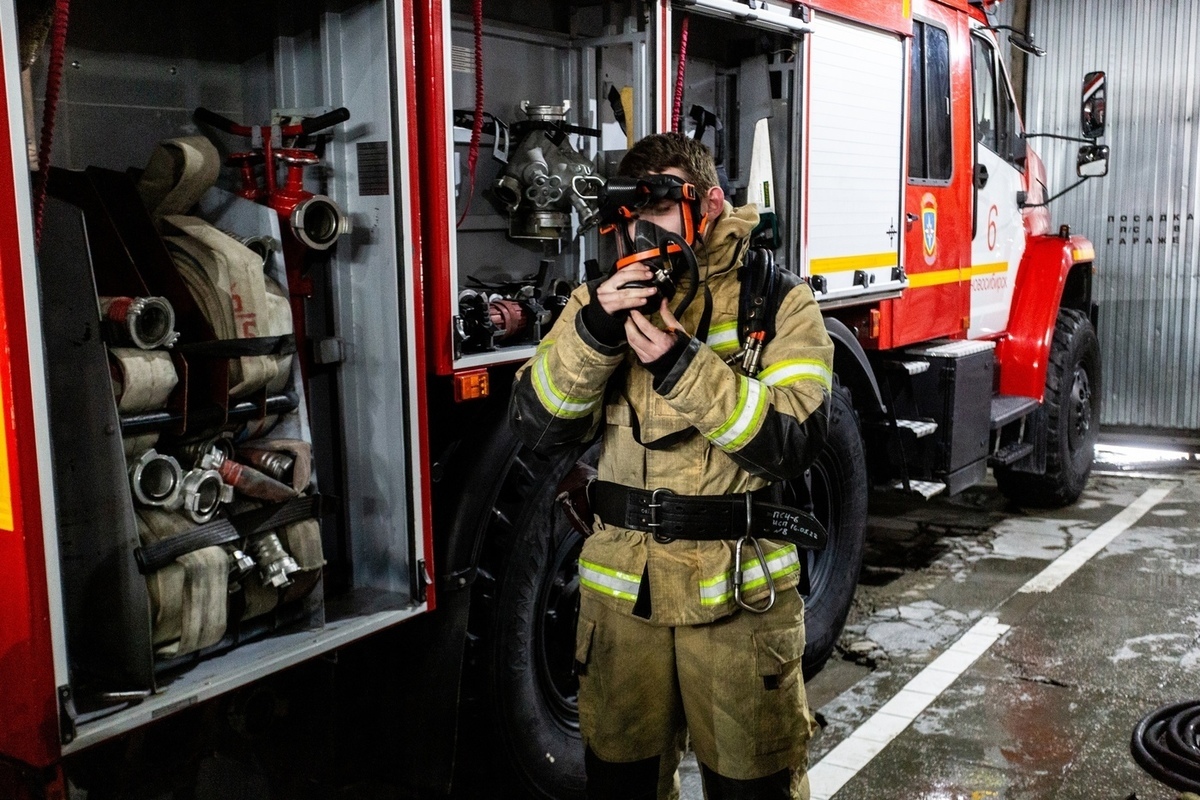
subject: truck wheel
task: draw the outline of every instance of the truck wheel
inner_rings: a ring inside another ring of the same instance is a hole
[[[1099,427],[1101,388],[1101,366],[1098,339],[1089,319],[1082,311],[1061,308],[1058,315],[1047,372],[1043,412],[1039,417],[1046,426],[1047,461],[1045,473],[1040,475],[998,466],[994,471],[998,486],[1004,495],[1015,504],[1036,507],[1061,507],[1073,503],[1080,497],[1090,474]]]
[[[576,563],[583,541],[558,511],[554,499],[557,483],[580,456],[579,449],[545,458],[522,446],[506,425],[501,425],[487,451],[492,455],[477,476],[480,486],[492,484],[491,498],[477,577],[473,590],[466,694],[479,700],[486,723],[468,734],[468,745],[459,747],[459,759],[492,768],[491,774],[475,776],[481,796],[584,800],[585,778],[577,704],[578,681],[573,672],[579,587]],[[588,453],[594,464],[598,446]]]
[[[849,391],[839,386],[833,392],[828,438],[822,451],[804,478],[791,482],[788,487],[792,496],[784,500],[804,508],[806,496],[812,499],[812,512],[825,526],[829,535],[827,547],[821,552],[807,551],[810,592],[805,598],[806,649],[802,662],[805,678],[809,679],[819,672],[833,651],[852,605],[862,561],[867,519],[868,480],[861,434]]]

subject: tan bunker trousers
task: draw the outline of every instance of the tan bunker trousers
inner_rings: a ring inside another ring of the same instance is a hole
[[[808,741],[816,727],[807,707],[801,665],[804,646],[803,601],[794,589],[781,592],[772,610],[760,615],[739,611],[713,622],[694,626],[663,627],[612,610],[588,592],[582,593],[576,657],[580,668],[579,709],[584,743],[603,761],[623,763],[659,757],[669,777],[677,762],[685,728],[700,763],[722,777],[748,781],[790,769],[792,776],[791,797],[806,800],[810,797],[806,769]],[[670,797],[672,780],[660,781],[659,798]]]

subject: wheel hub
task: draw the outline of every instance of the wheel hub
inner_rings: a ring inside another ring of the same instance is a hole
[[[1087,443],[1092,425],[1092,411],[1090,379],[1083,365],[1079,363],[1074,371],[1072,388],[1070,398],[1071,413],[1068,430],[1070,447],[1072,452],[1077,451]]]
[[[578,679],[574,673],[575,623],[578,612],[580,586],[576,564],[584,539],[572,530],[554,537],[554,553],[549,565],[550,570],[538,598],[537,618],[542,633],[534,638],[537,645],[537,676],[544,695],[558,720],[567,727],[578,728]]]

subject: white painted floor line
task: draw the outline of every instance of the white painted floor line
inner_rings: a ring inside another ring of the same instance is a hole
[[[984,617],[948,649],[927,666],[878,711],[809,770],[811,800],[828,800],[908,726],[911,722],[992,645],[1009,628],[994,617]]]
[[[911,680],[889,701],[809,770],[811,800],[828,800],[913,722],[917,716],[994,644],[1009,628],[992,615],[981,619],[966,633]],[[1166,497],[1176,484],[1165,483],[1148,490],[1133,503],[1060,556],[1020,588],[1019,592],[1050,592]]]
[[[1133,525],[1152,508],[1164,499],[1177,484],[1166,483],[1147,490],[1139,498],[1108,522],[1102,525],[1048,565],[1042,572],[1032,578],[1017,591],[1023,593],[1052,591],[1110,543],[1119,535]]]

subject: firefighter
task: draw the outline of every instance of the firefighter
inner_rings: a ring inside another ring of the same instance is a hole
[[[580,718],[590,799],[670,797],[678,793],[676,766],[688,739],[698,758],[707,798],[808,798],[807,744],[815,725],[806,705],[801,663],[804,646],[803,603],[800,596],[802,511],[779,504],[771,485],[801,476],[823,446],[828,424],[833,348],[810,288],[788,272],[769,296],[747,297],[749,239],[759,219],[755,207],[732,208],[718,184],[712,157],[705,145],[674,133],[641,139],[624,157],[618,171],[633,189],[611,229],[621,254],[611,275],[580,287],[534,357],[519,370],[509,414],[525,442],[544,451],[602,435],[598,475],[589,492],[595,527],[580,556],[581,606],[577,634]],[[774,336],[746,337],[747,317],[771,303]]]

